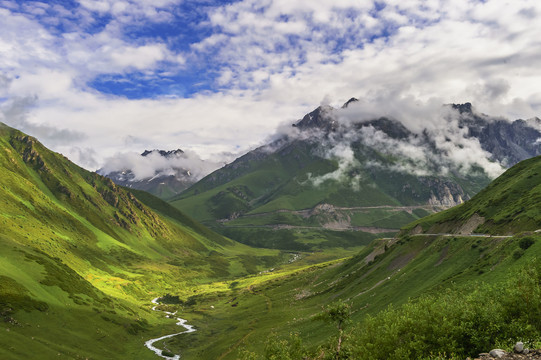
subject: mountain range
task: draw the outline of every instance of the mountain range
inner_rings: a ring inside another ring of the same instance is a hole
[[[125,167],[119,170],[109,170],[102,168],[97,171],[98,173],[106,176],[113,180],[116,184],[127,187],[145,191],[161,198],[168,198],[181,192],[197,182],[197,177],[192,174],[193,170],[187,169],[183,161],[187,159],[185,152],[180,149],[170,151],[160,150],[146,150],[139,155],[144,158],[154,158],[156,161],[165,160],[166,166],[157,167],[149,177],[138,177],[132,168]]]
[[[156,359],[156,355],[143,346],[145,340],[179,332],[172,321],[151,310],[151,299],[162,298],[162,310],[179,311],[198,331],[163,340],[164,354],[180,354],[186,358],[257,359],[274,355],[281,359],[335,357],[338,352],[345,358],[419,358],[437,353],[471,357],[496,344],[509,348],[517,339],[537,339],[541,334],[540,293],[541,270],[537,261],[541,248],[538,231],[541,217],[538,207],[540,196],[541,156],[519,162],[464,203],[417,220],[403,227],[396,236],[363,241],[356,255],[345,259],[334,243],[324,246],[324,241],[344,241],[345,236],[326,237],[305,231],[305,245],[319,244],[318,251],[296,251],[293,257],[280,251],[245,246],[213,232],[168,203],[145,192],[115,185],[111,180],[78,167],[59,154],[51,152],[33,138],[0,123],[0,316],[4,323],[0,338],[1,359],[40,358],[123,358]],[[247,193],[240,180],[255,194],[268,186],[259,170],[271,181],[309,166],[314,177],[340,170],[340,161],[312,155],[317,144],[331,146],[343,138],[339,124],[319,121],[314,131],[304,129],[297,138],[277,139],[271,150],[248,153],[245,160],[224,167],[225,190],[240,198]],[[400,147],[407,141],[435,149],[434,167],[452,164],[447,154],[426,135],[421,142],[406,128],[398,128],[392,120],[382,119],[354,125],[359,133],[386,128]],[[318,209],[326,216],[337,208],[328,201],[308,210],[275,211],[279,221],[295,215],[309,222]],[[318,321],[338,305],[340,309],[352,309],[347,315],[348,329],[337,331],[336,324]],[[322,183],[337,196],[352,184],[349,175],[345,180],[325,179]],[[360,141],[349,143],[360,165],[368,162],[359,155],[372,149]],[[394,182],[406,181],[396,176],[374,191],[376,200]],[[379,162],[391,166],[399,162],[380,148]],[[188,191],[220,181],[220,170]],[[352,200],[343,195],[341,211],[359,211]],[[421,218],[418,205],[403,205],[402,210]],[[482,179],[490,164],[482,163],[472,170]],[[459,168],[449,168],[448,179],[463,179]],[[364,210],[392,211],[389,205],[365,206]],[[315,185],[311,196],[325,195]],[[308,195],[290,201],[312,201]],[[533,340],[527,340],[528,347],[541,345]],[[297,231],[302,226],[275,230]],[[342,350],[335,347],[338,335]],[[322,164],[329,167],[315,174]],[[235,170],[246,175],[237,179]],[[433,179],[425,173],[417,178]],[[229,212],[224,201],[221,211]],[[241,212],[236,219],[250,216]]]
[[[360,102],[353,98],[339,108],[320,106],[291,126],[282,128],[273,141],[250,152],[205,177],[188,189],[168,200],[171,204],[220,233],[249,245],[285,249],[317,249],[336,246],[352,247],[364,244],[377,236],[393,233],[406,224],[434,212],[459,204],[472,197],[505,169],[519,161],[541,153],[540,119],[510,121],[477,113],[470,103],[441,106],[436,118],[427,118],[425,128],[410,129],[407,122],[388,117],[376,117],[364,114]]]

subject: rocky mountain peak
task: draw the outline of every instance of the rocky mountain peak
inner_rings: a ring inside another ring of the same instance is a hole
[[[140,155],[143,156],[147,156],[152,153],[158,153],[162,156],[167,158],[175,156],[177,156],[177,157],[185,153],[184,152],[184,151],[180,149],[172,150],[168,151],[164,150],[153,149],[155,150],[146,150]]]
[[[313,111],[303,117],[303,119],[299,121],[295,124],[292,125],[302,130],[318,128],[322,130],[328,131],[332,131],[336,129],[336,122],[331,114],[334,109],[328,105],[321,105]]]
[[[357,98],[353,97],[351,98],[345,103],[344,104],[342,107],[342,108],[346,108],[352,103],[358,102],[359,100]]]
[[[469,102],[467,102],[463,104],[451,104],[451,107],[456,110],[462,115],[462,114],[469,115],[473,115],[473,111],[472,104]]]

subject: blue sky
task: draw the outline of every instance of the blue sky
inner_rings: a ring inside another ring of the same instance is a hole
[[[281,124],[293,122],[323,102],[338,106],[354,95],[381,110],[383,116],[390,107],[397,114],[414,102],[421,110],[429,104],[472,101],[480,111],[515,118],[539,115],[541,102],[539,87],[541,70],[537,64],[541,48],[538,36],[541,31],[541,6],[536,1],[472,0],[384,0],[375,2],[362,0],[240,0],[236,1],[184,0],[92,0],[22,1],[0,0],[0,120],[36,136],[48,146],[91,170],[100,167],[107,158],[123,152],[141,152],[146,148],[185,149],[213,159],[230,157],[260,144]],[[420,115],[407,125],[413,130],[432,120]]]

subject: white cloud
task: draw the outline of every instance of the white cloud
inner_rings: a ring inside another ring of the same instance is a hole
[[[111,58],[120,68],[134,67],[137,69],[144,69],[150,67],[157,62],[164,59],[166,50],[164,45],[146,45],[148,46],[134,47],[126,47],[121,49],[117,49],[111,53]]]
[[[224,165],[224,163],[207,160],[202,160],[196,153],[189,151],[185,151],[184,153],[167,157],[160,155],[159,152],[153,152],[145,156],[137,153],[118,153],[107,159],[100,173],[104,174],[108,174],[115,171],[126,171],[131,170],[134,175],[134,180],[141,180],[151,178],[157,175],[177,175],[179,170],[190,171],[190,177],[196,180],[200,179],[212,171]]]
[[[56,99],[60,96],[64,96],[69,91],[71,91],[73,75],[72,74],[52,70],[42,69],[38,69],[36,73],[30,72],[20,73],[19,77],[13,80],[10,87],[11,94],[22,97],[35,95],[39,94],[40,99]]]
[[[101,13],[109,13],[113,15],[118,22],[129,23],[142,18],[155,22],[161,22],[170,20],[171,16],[167,11],[172,9],[172,6],[180,3],[182,1],[176,0],[157,0],[153,1],[139,0],[128,0],[124,1],[110,0],[78,0],[79,4],[83,7],[91,11]]]
[[[208,19],[195,26],[203,30],[180,50],[172,45],[187,37],[178,22],[178,33],[165,38],[152,37],[130,38],[127,29],[143,29],[147,23],[170,24],[179,13],[181,0],[144,1],[80,0],[78,8],[66,9],[57,4],[28,3],[25,10],[14,1],[0,1],[0,73],[11,82],[1,90],[5,98],[38,97],[26,114],[26,124],[81,132],[86,136],[76,148],[59,142],[57,138],[44,139],[45,144],[80,159],[80,149],[93,148],[96,164],[119,151],[140,151],[145,148],[181,148],[195,151],[206,157],[225,151],[236,151],[259,145],[283,120],[293,122],[314,107],[328,94],[335,107],[355,95],[364,106],[345,111],[340,116],[367,117],[384,115],[401,119],[413,132],[426,128],[436,131],[442,103],[473,101],[478,110],[489,114],[528,118],[541,114],[541,69],[538,65],[541,4],[526,0],[473,2],[469,0],[385,1],[376,9],[372,1],[244,0],[221,6],[204,2],[196,10],[209,13]],[[207,69],[201,80],[216,79],[201,92],[186,99],[162,97],[149,100],[133,100],[100,94],[87,85],[97,77],[106,74],[121,77],[137,70],[145,78],[159,78],[161,73],[194,75]],[[96,14],[108,14],[108,24],[97,26]],[[138,141],[126,144],[127,136]],[[468,163],[467,152],[459,156]],[[190,14],[181,14],[185,22]],[[472,150],[476,144],[465,143]]]

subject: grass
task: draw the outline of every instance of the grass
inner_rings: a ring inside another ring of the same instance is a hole
[[[150,310],[149,299],[174,290],[197,295],[200,284],[231,279],[259,272],[288,261],[289,255],[276,250],[256,250],[228,239],[204,227],[168,204],[143,192],[129,191],[113,184],[110,180],[84,170],[45,148],[36,139],[0,124],[0,309],[6,327],[0,333],[0,358],[5,359],[32,358],[38,352],[43,359],[63,357],[72,358],[156,358],[142,347],[144,340],[174,329],[175,325]]]
[[[452,229],[458,229],[476,214],[484,219],[484,223],[478,226],[474,231],[479,233],[498,234],[513,234],[525,231],[534,231],[541,228],[541,212],[538,205],[541,200],[541,188],[540,184],[541,174],[541,157],[536,157],[519,163],[508,170],[487,187],[466,203],[443,212],[435,214],[406,226],[405,231],[409,231],[419,225],[425,232],[446,232]]]
[[[444,179],[431,176],[420,177],[390,170],[398,159],[378,152],[357,142],[352,145],[358,165],[351,168],[342,176],[338,176],[339,165],[336,159],[329,159],[322,155],[326,151],[315,141],[293,141],[273,152],[263,149],[257,149],[209,175],[187,190],[170,200],[171,204],[219,233],[253,246],[267,246],[284,250],[300,249],[307,250],[318,250],[320,243],[311,241],[299,241],[296,233],[271,228],[276,225],[288,225],[302,227],[322,227],[336,221],[355,227],[376,227],[390,229],[398,229],[428,214],[426,210],[419,209],[409,212],[378,209],[360,210],[336,209],[340,207],[412,206],[425,205],[434,194],[442,193],[446,187],[462,189],[465,197],[473,195],[488,183],[489,179],[478,171],[473,171],[467,176],[451,173]],[[333,239],[343,235],[339,247],[349,242],[349,233],[343,231],[334,233]],[[237,230],[232,227],[257,227],[259,231]],[[381,163],[381,168],[370,165],[374,159]],[[333,209],[322,209],[319,205],[331,204]],[[298,211],[306,211],[301,216]],[[266,236],[264,241],[260,235]]]
[[[488,219],[483,226],[490,231],[517,231],[513,238],[408,235],[405,230],[399,238],[377,239],[378,235],[359,232],[337,232],[312,228],[272,230],[226,226],[219,229],[245,241],[243,245],[205,228],[172,206],[147,194],[118,187],[108,180],[85,171],[46,149],[34,139],[0,124],[0,315],[4,321],[0,333],[0,358],[5,359],[31,358],[38,354],[43,358],[123,358],[156,359],[155,355],[143,347],[144,340],[179,331],[172,320],[150,310],[149,299],[167,294],[178,297],[180,305],[167,305],[197,327],[198,331],[166,340],[168,349],[187,358],[238,359],[251,352],[261,355],[270,337],[285,339],[295,332],[311,353],[328,345],[336,332],[334,325],[314,320],[323,307],[341,302],[351,305],[353,326],[363,324],[369,316],[389,313],[388,305],[397,309],[422,296],[434,296],[449,291],[465,291],[482,283],[497,287],[506,282],[509,276],[537,261],[541,253],[541,235],[532,231],[537,222],[538,158],[512,169],[469,203],[408,225],[407,230],[419,225],[426,229],[453,229],[476,213]],[[268,204],[274,199],[267,189],[295,189],[295,185],[281,182],[283,176],[297,173],[310,154],[309,148],[293,148],[298,156],[280,163],[280,170],[263,180],[252,173],[254,163],[244,169],[247,178],[234,184],[237,168],[231,167],[228,181],[220,191],[211,187],[220,181],[211,179],[197,187],[210,199],[222,191],[246,205]],[[421,216],[423,211],[404,212],[381,210],[372,214],[352,211],[348,214],[356,224],[387,225]],[[268,221],[301,221],[296,214],[280,213],[266,216]],[[262,219],[245,217],[235,220],[241,227]],[[274,250],[250,247],[245,244],[278,248]],[[267,157],[267,165],[277,161],[276,157]],[[209,215],[220,207],[205,209]],[[194,201],[194,197],[177,200]]]
[[[183,315],[198,328],[198,332],[173,339],[169,343],[188,357],[210,356],[214,358],[231,359],[240,358],[245,350],[261,354],[270,335],[275,334],[280,338],[289,338],[291,332],[298,333],[302,341],[312,351],[321,345],[325,345],[335,331],[335,327],[312,320],[314,316],[321,311],[321,307],[341,300],[351,305],[353,325],[361,323],[368,316],[375,316],[392,304],[396,309],[412,299],[431,294],[436,296],[449,288],[466,290],[480,283],[502,284],[510,275],[541,255],[541,239],[537,238],[518,260],[513,257],[513,252],[520,248],[521,238],[498,239],[467,237],[435,237],[417,236],[404,238],[394,243],[385,240],[377,241],[366,247],[355,257],[302,268],[285,269],[241,279],[236,279],[234,288],[222,283],[219,292],[211,286],[197,297],[193,305],[183,307]],[[369,255],[373,252],[380,253],[374,258]]]

